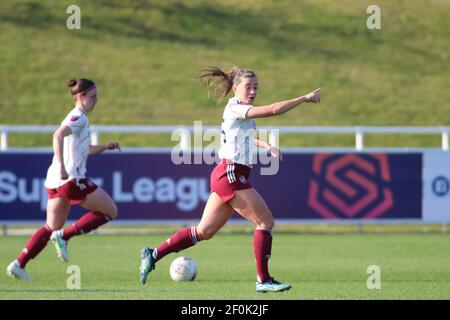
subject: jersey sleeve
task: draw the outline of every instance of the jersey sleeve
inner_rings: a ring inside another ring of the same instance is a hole
[[[228,114],[231,119],[237,119],[241,120],[242,119],[246,119],[246,115],[249,109],[253,107],[252,105],[233,104],[228,107],[229,111]]]
[[[73,134],[79,134],[86,124],[87,123],[86,118],[85,116],[81,115],[69,115],[63,122],[62,124],[70,128]]]

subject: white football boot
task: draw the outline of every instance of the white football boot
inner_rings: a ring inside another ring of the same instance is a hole
[[[68,241],[67,241],[62,238],[63,232],[63,230],[58,230],[53,232],[50,239],[54,243],[58,256],[62,261],[67,262],[68,262],[69,258],[68,257],[67,247]]]
[[[22,267],[21,269],[19,262],[16,260],[15,260],[9,264],[7,268],[7,275],[20,279],[24,281],[30,281],[33,279],[32,278],[29,274],[28,275]]]

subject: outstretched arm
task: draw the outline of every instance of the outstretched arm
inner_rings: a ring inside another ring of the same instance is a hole
[[[252,107],[247,111],[246,118],[258,118],[269,117],[279,115],[287,112],[300,104],[304,102],[309,102],[316,103],[320,102],[320,96],[319,92],[320,88],[319,88],[303,96],[294,99],[277,102],[270,105],[263,106],[257,107]]]
[[[107,150],[111,150],[118,149],[120,152],[121,150],[120,146],[118,142],[110,142],[112,143],[97,145],[90,145],[89,148],[89,155],[93,155],[101,153]]]

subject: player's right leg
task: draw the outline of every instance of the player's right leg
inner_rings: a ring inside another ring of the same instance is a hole
[[[173,252],[178,252],[194,245],[199,241],[209,239],[228,221],[234,211],[228,203],[223,203],[218,195],[214,191],[210,196],[205,207],[200,223],[196,227],[194,226],[182,229],[175,233],[168,239],[159,245],[157,248],[153,249],[146,247],[141,250],[141,260],[140,275],[141,283],[145,284],[149,273],[155,268],[155,263],[167,255]]]
[[[52,230],[60,228],[64,225],[66,219],[69,211],[69,204],[62,198],[48,199],[47,212],[47,219],[46,224],[37,230],[30,238],[22,251],[17,258],[8,265],[7,270],[7,274],[25,281],[32,279],[25,271],[25,267],[28,262],[39,254],[46,246],[52,234]]]
[[[232,207],[242,216],[256,225],[254,236],[254,252],[257,270],[257,275],[256,292],[279,292],[289,290],[292,285],[278,282],[271,277],[268,268],[268,262],[271,255],[273,218],[272,214],[265,201],[253,187],[248,189],[235,191],[235,196],[229,202]]]

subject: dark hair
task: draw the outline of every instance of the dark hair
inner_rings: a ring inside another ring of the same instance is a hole
[[[238,83],[244,78],[253,78],[257,76],[252,70],[242,69],[234,65],[228,72],[223,72],[220,68],[216,67],[212,67],[202,70],[200,77],[201,81],[205,84],[208,89],[208,93],[210,93],[211,88],[214,92],[213,93],[217,101],[220,101],[227,96],[227,95],[231,90],[234,84]]]
[[[84,95],[86,92],[95,86],[95,84],[92,80],[81,78],[82,79],[74,80],[76,79],[71,79],[67,82],[67,86],[70,88],[70,92],[72,96],[82,92]]]

